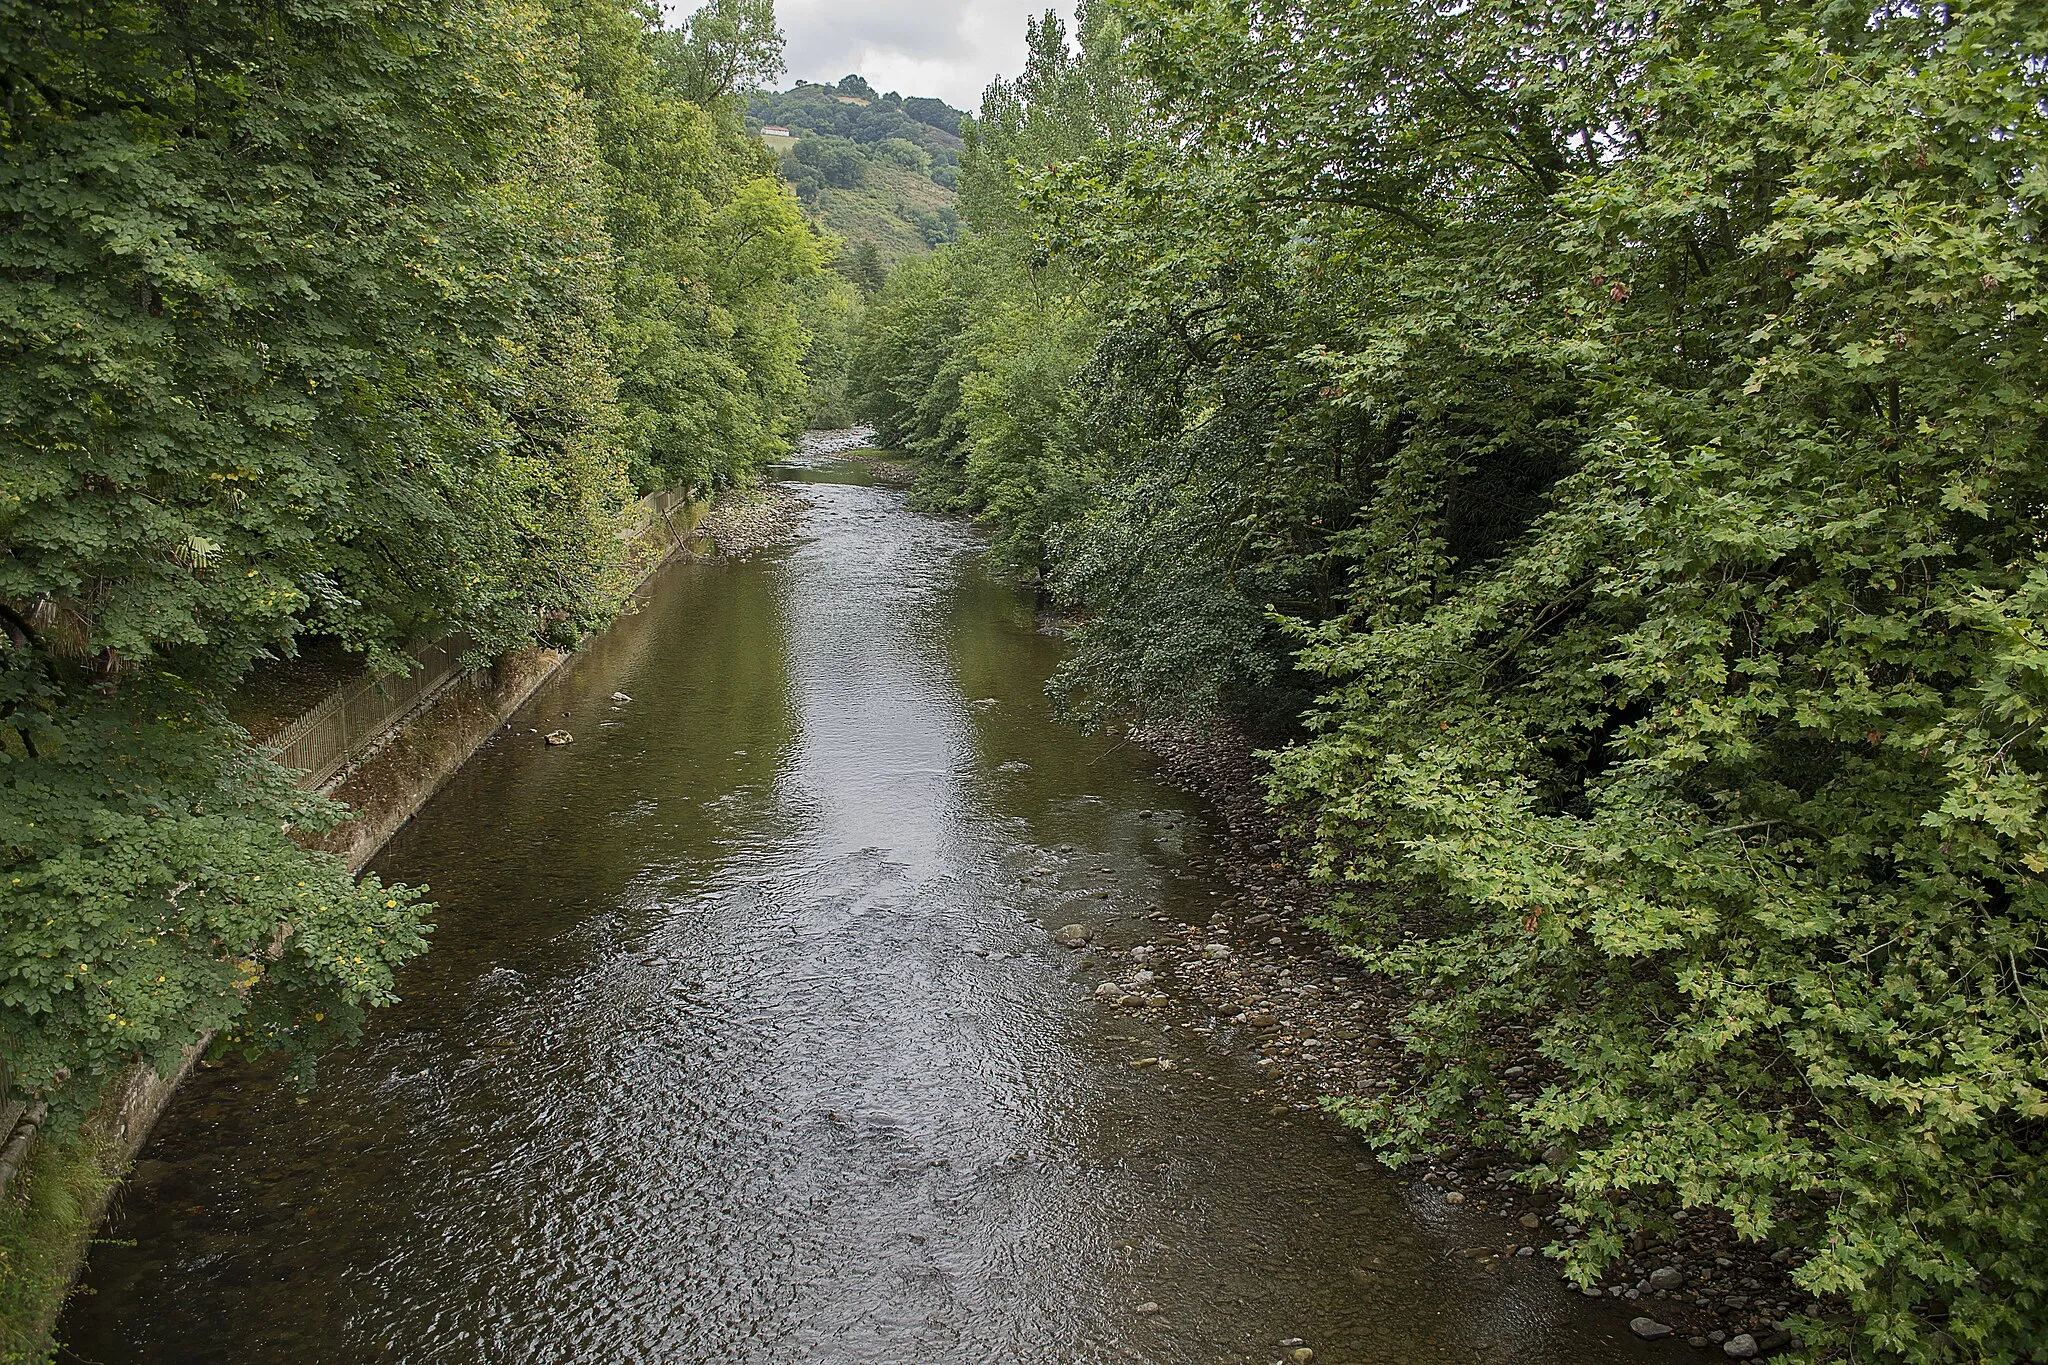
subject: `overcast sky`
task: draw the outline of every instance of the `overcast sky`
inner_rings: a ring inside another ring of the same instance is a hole
[[[878,91],[940,97],[959,109],[976,110],[986,85],[998,74],[1015,77],[1023,65],[1025,17],[1055,7],[1071,24],[1072,0],[858,0],[776,0],[778,19],[787,39],[788,74],[783,88],[797,78],[831,84],[848,73],[863,74]],[[668,0],[670,13],[688,13],[698,6],[689,0]]]

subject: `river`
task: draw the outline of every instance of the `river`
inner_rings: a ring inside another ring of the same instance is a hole
[[[1454,1255],[1460,1226],[1410,1193],[1321,1115],[1272,1114],[1248,1057],[1167,1017],[1133,1023],[1091,998],[1106,964],[1052,943],[1046,930],[1083,920],[1111,944],[1140,941],[1139,912],[1205,920],[1216,891],[1203,813],[1133,747],[1060,728],[1040,693],[1060,646],[1036,630],[1029,602],[980,567],[969,530],[915,514],[849,464],[794,470],[814,504],[801,543],[742,562],[679,563],[661,572],[645,608],[591,644],[400,833],[374,864],[385,877],[429,884],[440,907],[433,952],[403,974],[405,999],[322,1065],[319,1086],[302,1096],[259,1065],[203,1068],[180,1093],[145,1151],[59,1332],[77,1362],[1140,1362],[1263,1365],[1306,1347],[1320,1365],[1584,1365],[1665,1358],[1529,1260],[1487,1272]],[[1171,1074],[1129,1062],[1170,1051],[1196,1060]]]

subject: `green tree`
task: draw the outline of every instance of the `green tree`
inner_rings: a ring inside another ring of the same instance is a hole
[[[866,178],[866,159],[858,145],[847,139],[832,137],[807,137],[798,141],[791,155],[799,166],[814,169],[825,184],[836,188],[851,189],[859,187]]]
[[[709,0],[687,18],[682,29],[660,31],[655,51],[679,97],[706,109],[732,95],[742,95],[769,84],[784,71],[785,38],[776,23],[772,0]]]
[[[0,598],[9,627],[0,659],[0,1047],[16,1060],[14,1086],[74,1116],[95,1096],[95,1078],[134,1058],[162,1065],[204,1032],[241,1016],[245,1036],[324,1041],[388,995],[392,969],[423,946],[415,895],[352,882],[334,860],[300,852],[280,830],[333,816],[244,749],[208,697],[306,628],[331,632],[379,657],[418,634],[467,628],[486,644],[529,639],[540,616],[585,611],[613,556],[614,464],[588,461],[576,432],[612,421],[602,388],[563,407],[525,401],[573,359],[578,302],[602,299],[602,229],[589,219],[571,92],[525,10],[463,5],[172,8],[81,4],[8,10],[0,210],[7,216],[0,312],[11,362],[0,376]],[[569,311],[562,345],[516,347],[542,312]]]
[[[962,159],[962,206],[978,238],[892,276],[870,315],[863,403],[1088,620],[1056,685],[1083,716],[1226,709],[1275,722],[1274,796],[1311,840],[1339,941],[1410,991],[1416,1087],[1336,1106],[1398,1161],[1453,1133],[1521,1153],[1588,1232],[1566,1250],[1582,1278],[1679,1207],[1719,1209],[1745,1235],[1800,1247],[1798,1282],[1850,1309],[1808,1336],[1856,1359],[2024,1361],[2043,1354],[2048,887],[2043,811],[2044,511],[2040,24],[2025,7],[1451,6],[1388,0],[1121,0],[1082,12],[1080,52],[1036,22],[1025,79],[991,88]],[[999,318],[1045,289],[1089,324],[1051,368]],[[1504,1051],[1541,1056],[1534,1088],[1502,1077]]]
[[[620,525],[636,487],[731,481],[785,445],[809,407],[803,313],[819,288],[821,247],[728,100],[706,110],[677,93],[659,59],[668,38],[614,0],[161,4],[153,0],[0,6],[0,345],[0,735],[0,1052],[12,1061],[11,1087],[75,1119],[111,1072],[136,1060],[164,1067],[205,1033],[311,1055],[391,995],[394,969],[425,947],[424,905],[292,840],[344,814],[253,753],[216,702],[252,667],[314,632],[336,637],[380,667],[406,667],[405,644],[462,630],[487,657],[542,641],[565,644],[617,612],[624,588]]]
[[[863,240],[850,247],[841,272],[865,294],[871,295],[880,289],[886,280],[887,270],[881,262],[878,249],[872,240]]]

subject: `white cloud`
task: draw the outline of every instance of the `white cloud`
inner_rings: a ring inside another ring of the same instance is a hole
[[[950,4],[928,0],[777,0],[778,21],[787,37],[790,77],[832,84],[848,73],[862,74],[877,90],[943,98],[956,107],[975,110],[988,83],[998,74],[1014,77],[1023,67],[1026,17],[1056,7],[1071,26],[1072,0],[969,0]],[[696,4],[671,2],[664,6],[672,15],[694,11]]]

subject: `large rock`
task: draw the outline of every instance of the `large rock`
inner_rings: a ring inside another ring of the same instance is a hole
[[[1646,1316],[1641,1316],[1632,1320],[1629,1325],[1632,1332],[1639,1337],[1646,1340],[1659,1340],[1672,1335],[1674,1329],[1668,1325]]]
[[[1733,1359],[1750,1359],[1760,1355],[1760,1348],[1754,1336],[1746,1332],[1728,1338],[1722,1345],[1723,1353]]]
[[[1648,1276],[1648,1282],[1651,1288],[1658,1291],[1670,1291],[1683,1283],[1686,1277],[1684,1271],[1674,1266],[1665,1266],[1655,1270]]]
[[[1086,926],[1078,923],[1073,923],[1061,927],[1055,934],[1056,940],[1062,945],[1071,949],[1078,949],[1086,946],[1094,939],[1094,932]]]

